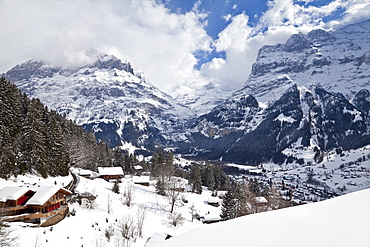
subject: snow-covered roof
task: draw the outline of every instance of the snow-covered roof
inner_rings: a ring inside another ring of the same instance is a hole
[[[268,203],[267,199],[264,197],[255,197],[254,199],[256,203],[262,203],[260,204],[264,203]]]
[[[18,199],[25,194],[30,190],[30,188],[24,187],[8,186],[10,187],[5,187],[0,190],[0,202],[5,202],[8,200],[16,200]]]
[[[98,167],[99,176],[100,175],[124,175],[122,167]]]
[[[143,169],[143,167],[139,165],[135,165],[134,168],[135,170],[139,170]]]
[[[249,170],[250,173],[263,173],[263,169],[252,169],[254,170]]]
[[[148,176],[133,176],[132,179],[133,182],[136,183],[149,183],[150,181],[150,177]]]
[[[87,176],[92,175],[92,171],[90,170],[83,169],[79,169],[78,174],[82,176]]]
[[[62,190],[69,194],[71,194],[73,193],[63,188],[56,186],[40,186],[42,187],[38,187],[35,194],[27,201],[26,205],[43,205],[55,194],[60,190]]]
[[[208,197],[208,201],[207,199],[208,203],[219,203],[219,201],[220,201],[218,197],[215,197],[212,196]]]
[[[217,221],[221,220],[221,217],[219,215],[212,213],[214,214],[208,214],[204,215],[204,221],[209,222]]]

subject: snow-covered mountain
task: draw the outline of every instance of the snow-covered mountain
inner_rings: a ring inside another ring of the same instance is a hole
[[[251,73],[243,89],[236,94],[249,94],[254,96],[261,102],[266,102],[277,99],[290,87],[294,84],[308,88],[315,86],[319,86],[330,92],[340,92],[348,99],[352,99],[353,96],[362,89],[369,89],[370,71],[370,20],[362,23],[350,25],[342,29],[332,32],[327,32],[323,30],[314,30],[306,34],[301,33],[292,35],[284,44],[265,46],[260,49],[256,63],[253,64]]]
[[[200,117],[191,130],[195,153],[200,156],[210,159],[219,159],[243,163],[259,163],[272,160],[279,163],[286,160],[286,149],[309,149],[314,155],[314,161],[320,162],[325,152],[331,150],[347,150],[360,147],[370,143],[370,120],[369,113],[370,95],[369,91],[370,81],[370,21],[359,23],[331,33],[321,30],[313,30],[306,35],[301,33],[292,35],[285,44],[280,44],[262,47],[244,88],[236,92],[222,104],[214,108],[211,112]]]
[[[160,146],[171,146],[177,148],[177,152],[191,154],[208,159],[214,159],[241,163],[258,164],[272,160],[278,163],[291,159],[301,162],[313,161],[320,162],[325,152],[332,150],[340,151],[359,148],[370,143],[370,91],[370,20],[335,31],[314,30],[306,34],[294,34],[283,44],[272,45],[262,47],[245,86],[223,102],[219,102],[210,112],[206,112],[207,108],[213,106],[217,97],[212,96],[220,88],[210,84],[205,87],[210,93],[201,90],[195,95],[183,95],[176,100],[160,91],[148,82],[142,74],[135,74],[129,62],[120,60],[111,56],[101,56],[94,64],[73,70],[52,67],[37,61],[30,61],[20,65],[7,72],[5,76],[30,96],[39,98],[51,108],[63,113],[88,129],[92,129],[98,136],[113,146],[119,143],[126,143],[152,150]],[[311,160],[300,160],[302,157],[290,156],[290,150],[308,149],[312,155]],[[197,108],[197,113],[207,113],[199,117],[189,107]]]
[[[156,145],[168,145],[172,142],[184,139],[183,134],[194,114],[191,110],[179,104],[170,96],[162,92],[154,86],[141,74],[135,74],[129,62],[120,60],[113,56],[102,55],[92,65],[74,69],[65,69],[52,67],[39,61],[32,60],[17,66],[7,72],[5,76],[31,97],[38,97],[46,106],[63,114],[89,130],[93,130],[99,138],[103,138],[111,147],[120,144],[132,144],[137,147],[155,149]]]

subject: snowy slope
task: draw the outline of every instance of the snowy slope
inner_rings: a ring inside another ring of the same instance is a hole
[[[216,224],[203,226],[184,234],[165,241],[156,245],[151,245],[151,247],[159,246],[164,247],[169,246],[184,247],[211,246],[215,247],[234,246],[271,246],[276,247],[280,246],[284,247],[295,246],[306,247],[318,246],[335,247],[348,246],[365,247],[370,246],[370,237],[369,233],[370,225],[370,189],[357,192],[322,202],[251,215]]]
[[[171,225],[168,218],[170,206],[167,199],[155,193],[154,185],[156,181],[151,181],[151,186],[134,185],[130,177],[124,179],[120,185],[121,194],[127,186],[132,186],[133,198],[131,207],[128,207],[122,203],[121,195],[117,194],[112,191],[113,184],[101,179],[92,180],[80,177],[77,189],[78,193],[90,193],[97,197],[93,208],[87,208],[83,202],[81,206],[76,202],[69,204],[70,211],[75,211],[75,216],[69,216],[54,226],[41,228],[31,227],[34,224],[29,224],[17,222],[10,223],[11,228],[14,229],[14,233],[18,238],[17,242],[19,246],[41,246],[46,247],[51,246],[55,247],[72,246],[83,247],[103,246],[107,247],[124,246],[120,237],[119,226],[120,222],[126,217],[133,217],[134,222],[139,208],[146,208],[146,217],[143,228],[143,237],[137,238],[136,242],[132,242],[130,246],[135,247],[143,247],[150,238],[156,233],[163,233],[175,236],[186,232],[202,225],[202,222],[197,220],[192,221],[191,211],[190,207],[194,206],[198,213],[202,215],[219,215],[221,211],[220,207],[211,206],[206,203],[207,197],[208,199],[212,192],[205,189],[201,195],[184,192],[189,203],[183,203],[179,201],[176,204],[175,211],[181,213],[184,218],[184,224],[175,227]],[[72,178],[71,176],[45,179],[33,176],[18,176],[7,181],[0,179],[0,189],[6,186],[33,185],[42,185],[46,186],[55,185],[62,186],[68,183]],[[106,240],[105,231],[112,225],[114,233],[110,241]],[[108,209],[108,202],[110,202],[110,209]]]

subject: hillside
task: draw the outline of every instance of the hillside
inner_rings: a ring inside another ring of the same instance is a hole
[[[67,175],[70,166],[87,167],[95,170],[97,165],[104,166],[110,165],[106,158],[109,154],[108,150],[104,142],[97,143],[93,134],[87,132],[74,122],[65,118],[60,114],[53,110],[49,110],[39,99],[35,98],[30,99],[14,85],[2,77],[0,80],[0,169],[1,167],[0,177],[5,178],[26,174],[38,174],[43,177],[54,176]]]
[[[126,178],[120,186],[121,193],[130,185],[134,196],[132,206],[128,207],[122,203],[121,194],[116,194],[112,190],[112,184],[101,179],[90,180],[81,177],[76,190],[80,193],[89,193],[97,197],[92,207],[85,198],[81,205],[77,202],[70,203],[70,210],[75,213],[52,227],[39,228],[29,227],[24,223],[11,223],[11,228],[19,238],[19,246],[32,246],[36,245],[61,247],[66,245],[87,247],[98,246],[122,246],[122,238],[120,238],[120,223],[131,216],[135,222],[138,208],[146,207],[146,215],[143,227],[143,237],[137,238],[136,242],[130,242],[131,247],[154,246],[275,246],[369,246],[370,238],[368,234],[369,225],[370,189],[364,190],[321,202],[246,216],[224,222],[204,225],[198,220],[191,221],[192,205],[200,215],[207,214],[217,216],[221,211],[220,207],[214,207],[206,204],[211,192],[206,190],[200,195],[191,193],[185,193],[189,202],[176,204],[176,211],[181,213],[185,220],[183,224],[175,227],[171,225],[168,216],[169,205],[165,198],[155,193],[153,180],[149,187],[133,184],[131,178]],[[12,185],[38,184],[42,185],[59,184],[66,184],[71,180],[71,176],[45,179],[29,175],[6,181],[0,180],[0,187]],[[147,241],[155,234],[157,236],[170,235],[174,237],[156,244],[146,245]],[[113,229],[110,242],[105,236],[108,229]]]
[[[370,205],[370,189],[353,193],[322,202],[257,214],[246,216],[216,224],[203,226],[184,234],[151,246],[154,247],[178,246],[176,247],[219,246],[272,246],[276,247],[281,246],[287,247],[292,246],[321,246],[332,247],[351,246],[364,247],[370,245],[370,237],[368,233],[370,213],[369,209]]]

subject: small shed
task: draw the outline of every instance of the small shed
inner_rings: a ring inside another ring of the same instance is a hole
[[[90,170],[83,169],[79,169],[78,171],[78,175],[82,177],[89,178],[91,178],[93,176],[93,172]]]
[[[213,214],[208,214],[204,215],[204,217],[202,221],[207,224],[219,222],[221,219],[221,217],[217,214],[211,213]]]
[[[145,186],[149,186],[150,184],[150,177],[148,176],[133,176],[132,179],[133,183],[136,184]]]
[[[124,177],[124,173],[122,167],[98,167],[99,177],[104,179],[108,181],[113,180],[118,180]]]
[[[208,197],[207,203],[210,205],[217,207],[220,205],[220,199],[217,197],[209,196],[211,197]]]

